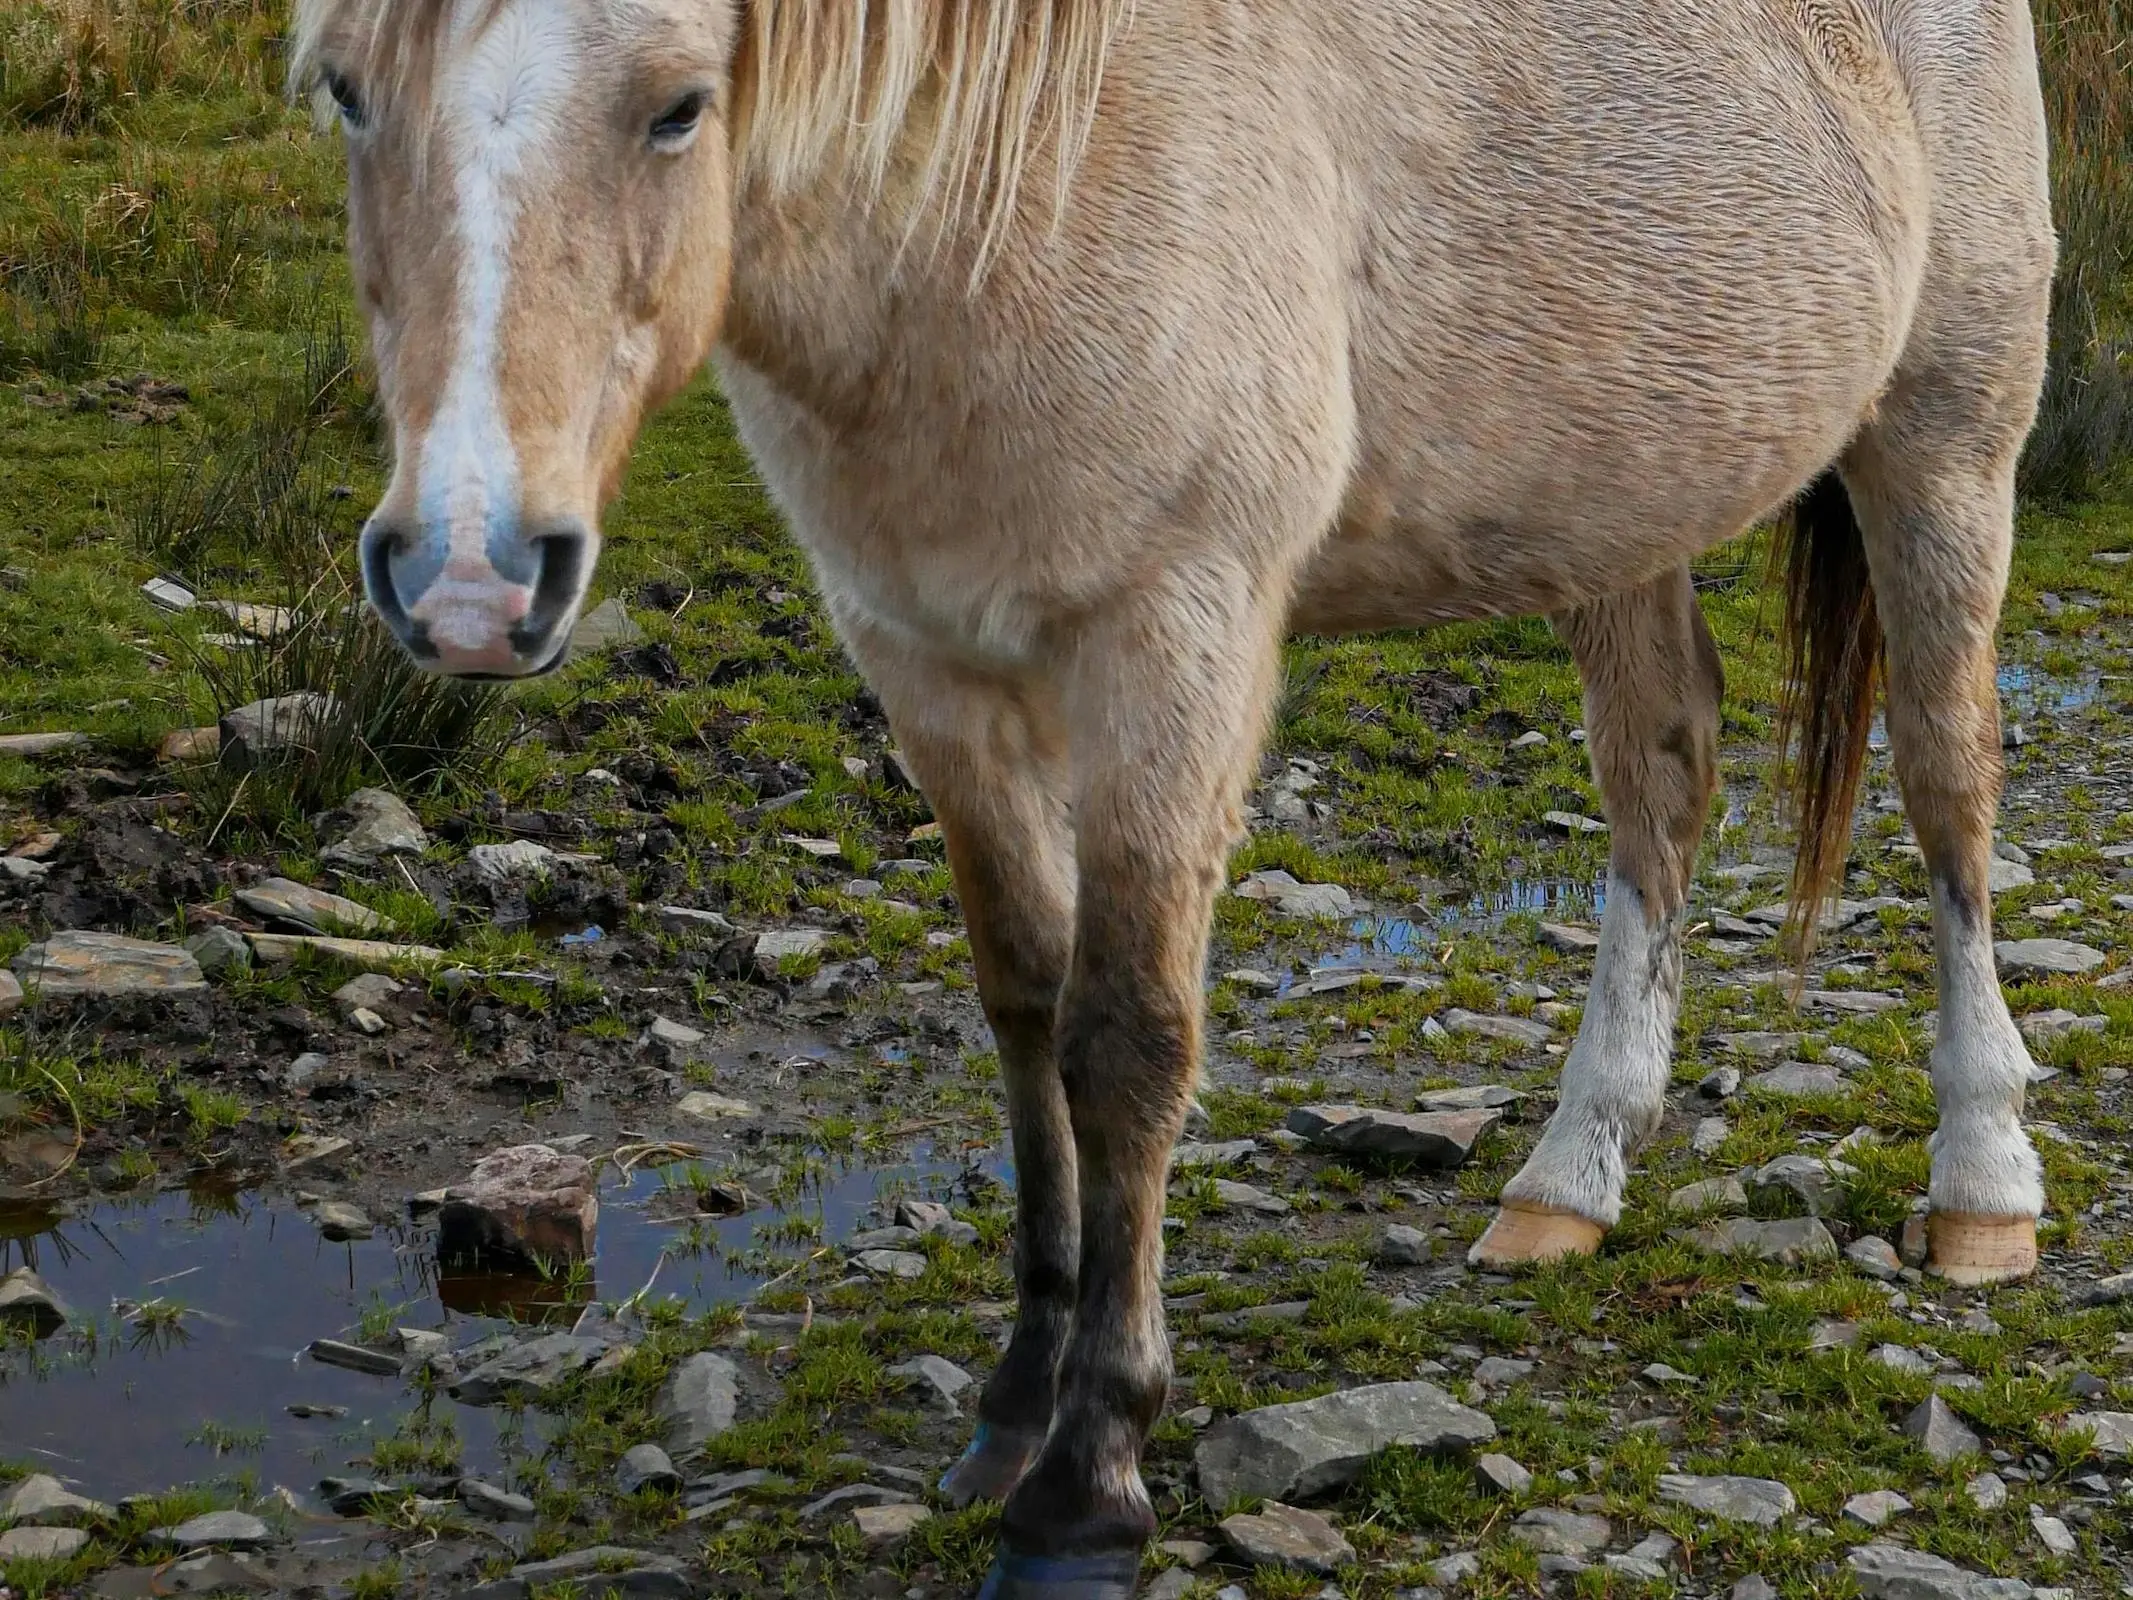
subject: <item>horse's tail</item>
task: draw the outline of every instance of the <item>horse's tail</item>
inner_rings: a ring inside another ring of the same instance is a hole
[[[1868,753],[1877,693],[1885,668],[1884,639],[1862,535],[1849,494],[1834,469],[1824,472],[1797,496],[1779,534],[1785,578],[1785,683],[1778,723],[1779,787],[1789,798],[1800,831],[1785,936],[1802,962],[1812,948],[1820,908],[1841,882],[1849,847],[1854,802]]]

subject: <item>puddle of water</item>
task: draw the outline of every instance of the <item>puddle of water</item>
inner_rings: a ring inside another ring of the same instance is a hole
[[[2102,694],[2103,673],[2096,669],[2086,669],[2071,676],[2048,673],[2024,664],[2004,664],[1997,669],[1997,686],[2006,720],[2066,715],[2086,710],[2098,702]],[[1888,744],[1884,716],[1877,712],[1869,731],[1869,747],[1884,751]]]
[[[1352,943],[1324,953],[1313,963],[1313,973],[1380,969],[1402,961],[1431,959],[1451,932],[1496,923],[1513,914],[1531,913],[1546,917],[1597,918],[1605,907],[1606,890],[1604,876],[1590,880],[1550,879],[1513,879],[1497,890],[1443,903],[1406,917],[1359,917],[1348,925]],[[1280,995],[1287,995],[1298,981],[1293,974],[1283,974]]]
[[[843,1171],[784,1213],[768,1208],[682,1226],[650,1213],[664,1185],[649,1171],[604,1183],[593,1280],[572,1290],[531,1276],[438,1275],[430,1232],[412,1227],[382,1227],[371,1241],[331,1244],[285,1197],[197,1190],[102,1202],[75,1216],[40,1208],[0,1209],[0,1272],[32,1265],[95,1333],[63,1333],[29,1348],[0,1353],[0,1457],[71,1477],[102,1499],[245,1473],[307,1493],[320,1475],[343,1472],[420,1403],[399,1382],[325,1367],[301,1353],[317,1337],[352,1338],[364,1312],[392,1306],[393,1325],[442,1330],[459,1346],[515,1321],[570,1325],[584,1302],[625,1299],[653,1281],[653,1298],[680,1297],[696,1310],[746,1299],[765,1275],[729,1266],[783,1217],[813,1218],[824,1241],[841,1240],[867,1222],[887,1192],[946,1194],[964,1165],[922,1147],[905,1163]],[[456,1427],[465,1471],[505,1472],[539,1442],[505,1412],[462,1406],[440,1395],[431,1413]],[[176,1333],[149,1337],[124,1308],[161,1298],[188,1308]],[[297,1418],[290,1406],[345,1407],[339,1416]]]

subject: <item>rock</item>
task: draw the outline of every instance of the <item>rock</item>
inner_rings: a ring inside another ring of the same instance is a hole
[[[1275,974],[1255,969],[1236,969],[1223,974],[1223,981],[1253,993],[1265,995],[1278,994],[1282,987],[1282,979]]]
[[[1276,1216],[1288,1214],[1292,1208],[1288,1202],[1254,1186],[1225,1179],[1215,1179],[1214,1184],[1217,1203],[1227,1209],[1252,1211],[1264,1215]]]
[[[1647,1381],[1659,1386],[1686,1387],[1694,1385],[1697,1381],[1693,1374],[1687,1373],[1663,1362],[1652,1362],[1642,1369],[1640,1375]]]
[[[1697,1083],[1697,1093],[1706,1100],[1723,1101],[1732,1098],[1739,1091],[1742,1081],[1742,1073],[1736,1068],[1728,1065],[1715,1069]]]
[[[466,860],[469,867],[480,880],[493,885],[522,884],[553,875],[562,859],[556,851],[535,841],[521,839],[500,843],[478,844],[468,850]]]
[[[226,971],[241,971],[249,969],[252,963],[251,947],[242,935],[227,927],[212,925],[184,940],[182,948],[191,953],[205,976],[212,977]]]
[[[851,1266],[872,1277],[914,1280],[924,1275],[928,1260],[923,1254],[892,1249],[867,1249],[857,1253],[851,1257]]]
[[[65,1527],[22,1526],[0,1533],[0,1563],[17,1560],[58,1561],[70,1560],[88,1544],[90,1536],[85,1530]]]
[[[1849,1085],[1836,1067],[1798,1062],[1786,1062],[1773,1069],[1752,1075],[1745,1080],[1743,1086],[1748,1092],[1790,1097],[1839,1094],[1845,1093]]]
[[[1375,1258],[1383,1266],[1416,1266],[1429,1264],[1434,1254],[1434,1242],[1431,1236],[1411,1226],[1394,1223],[1386,1228],[1380,1239]]]
[[[506,1523],[530,1523],[536,1520],[537,1510],[535,1503],[531,1498],[503,1490],[476,1478],[464,1477],[457,1483],[455,1493],[460,1503],[474,1516],[487,1521]]]
[[[341,1369],[373,1376],[399,1377],[403,1366],[401,1359],[393,1354],[334,1339],[316,1339],[305,1349],[312,1360]]]
[[[1715,1042],[1733,1053],[1745,1055],[1753,1059],[1774,1061],[1784,1058],[1799,1048],[1805,1036],[1801,1034],[1763,1031],[1718,1034]]]
[[[1341,1154],[1405,1157],[1437,1169],[1457,1168],[1469,1158],[1481,1139],[1502,1121],[1499,1110],[1440,1113],[1400,1113],[1351,1105],[1314,1105],[1292,1109],[1285,1125],[1313,1146]]]
[[[1238,1515],[1225,1518],[1217,1525],[1230,1549],[1247,1564],[1328,1577],[1357,1558],[1353,1547],[1328,1520],[1312,1512],[1270,1500],[1256,1515]]]
[[[1495,1438],[1495,1424],[1484,1414],[1460,1404],[1441,1389],[1424,1381],[1366,1385],[1306,1401],[1261,1408],[1226,1419],[1201,1437],[1194,1456],[1203,1500],[1217,1508],[1244,1497],[1294,1501],[1329,1493],[1355,1480],[1375,1454],[1395,1444],[1438,1455],[1465,1451]]]
[[[1172,1539],[1161,1541],[1157,1547],[1160,1552],[1179,1562],[1184,1568],[1196,1570],[1203,1566],[1218,1553],[1216,1546],[1197,1539]]]
[[[1241,1334],[1267,1323],[1282,1324],[1302,1323],[1312,1307],[1309,1300],[1260,1304],[1222,1313],[1201,1313],[1198,1320],[1202,1330],[1228,1335]]]
[[[404,1492],[393,1485],[376,1479],[330,1476],[321,1479],[318,1484],[319,1496],[335,1514],[344,1517],[356,1517],[368,1514],[378,1505],[396,1503],[405,1497]]]
[[[353,1205],[338,1201],[323,1201],[311,1208],[311,1217],[327,1241],[346,1242],[369,1239],[374,1235],[375,1225],[365,1212]]]
[[[320,832],[343,828],[342,836],[324,850],[321,859],[327,865],[339,868],[365,868],[394,856],[419,856],[429,848],[430,838],[411,809],[397,796],[385,789],[369,788],[356,791],[336,811],[319,818]]]
[[[1195,1581],[1191,1571],[1181,1566],[1166,1569],[1155,1577],[1141,1593],[1140,1600],[1184,1600],[1184,1596],[1193,1588]]]
[[[1905,1267],[1923,1268],[1929,1252],[1930,1244],[1927,1217],[1922,1213],[1914,1213],[1907,1217],[1900,1230],[1897,1243],[1899,1258]]]
[[[24,992],[19,980],[10,972],[0,969],[0,1022],[5,1020],[19,1010],[24,1000]]]
[[[1995,855],[1988,864],[1988,892],[1997,895],[2033,886],[2036,881],[2034,872],[2027,864]]]
[[[1715,1155],[1730,1136],[1730,1125],[1723,1116],[1711,1116],[1699,1119],[1692,1134],[1691,1145],[1693,1153],[1707,1157]]]
[[[657,919],[662,931],[677,935],[700,935],[731,936],[739,931],[729,918],[717,912],[675,905],[663,905],[657,909]]]
[[[975,1245],[981,1236],[975,1225],[955,1218],[946,1205],[939,1202],[906,1198],[898,1202],[897,1219],[901,1225],[911,1228],[921,1237],[939,1237],[959,1245]]]
[[[754,968],[758,975],[767,979],[777,978],[783,963],[788,960],[802,960],[819,955],[827,944],[828,935],[820,929],[800,928],[765,931],[756,938],[752,954]]]
[[[378,1009],[406,991],[406,986],[387,974],[367,973],[352,979],[334,991],[331,998],[345,1016],[361,1009]]]
[[[1904,1546],[1876,1542],[1854,1549],[1847,1560],[1853,1577],[1864,1600],[2030,1600],[2033,1590],[2024,1580],[1992,1578],[1957,1566],[1942,1558]]]
[[[1174,1171],[1188,1171],[1203,1167],[1220,1166],[1248,1159],[1259,1153],[1259,1144],[1254,1140],[1248,1138],[1218,1143],[1182,1142],[1173,1147],[1169,1163]]]
[[[2057,1517],[2045,1514],[2040,1506],[2032,1504],[2028,1510],[2032,1529],[2039,1542],[2053,1555],[2063,1557],[2073,1556],[2079,1552],[2079,1544],[2066,1522]]]
[[[1900,1493],[1884,1489],[1852,1496],[1843,1505],[1843,1514],[1847,1521],[1869,1529],[1878,1529],[1897,1515],[1912,1509],[1912,1503]]]
[[[1523,1092],[1501,1085],[1481,1085],[1418,1091],[1414,1109],[1426,1112],[1441,1112],[1487,1110],[1507,1110],[1527,1098]]]
[[[34,1474],[23,1479],[0,1498],[0,1525],[18,1523],[73,1524],[114,1520],[118,1513],[109,1505],[71,1493],[57,1478],[43,1474]]]
[[[1779,1591],[1768,1579],[1758,1574],[1751,1574],[1738,1579],[1728,1592],[1728,1600],[1779,1600]]]
[[[353,1149],[352,1141],[339,1136],[312,1134],[298,1134],[290,1137],[283,1145],[284,1167],[288,1170],[331,1161]],[[322,1068],[325,1058],[321,1057],[320,1062]]]
[[[1838,1185],[1828,1163],[1816,1157],[1796,1154],[1776,1158],[1748,1176],[1748,1188],[1752,1197],[1779,1197],[1795,1201],[1804,1206],[1811,1216],[1825,1216],[1833,1210],[1838,1196]]]
[[[1304,918],[1348,918],[1356,913],[1355,903],[1347,891],[1338,885],[1301,883],[1285,871],[1275,869],[1250,873],[1231,891],[1239,897],[1269,902],[1284,916]]]
[[[1733,1475],[1705,1476],[1666,1474],[1659,1478],[1657,1488],[1659,1499],[1725,1520],[1772,1528],[1798,1508],[1792,1489],[1780,1481]]]
[[[2044,1012],[2026,1015],[2019,1020],[2019,1027],[2025,1038],[2031,1045],[2042,1045],[2077,1032],[2104,1033],[2108,1025],[2108,1017],[2101,1015],[2082,1016],[2062,1007]]]
[[[22,1267],[0,1277],[0,1328],[15,1330],[26,1328],[34,1340],[47,1337],[67,1325],[72,1318],[71,1310],[52,1288],[30,1268]]]
[[[451,1397],[471,1406],[487,1406],[512,1396],[536,1398],[588,1368],[605,1354],[608,1347],[600,1340],[552,1332],[532,1338],[479,1365],[449,1387]]]
[[[398,944],[382,941],[301,934],[247,934],[247,941],[256,960],[274,964],[289,961],[306,952],[366,970],[385,971],[398,966],[435,966],[444,960],[443,952],[433,947]]]
[[[25,986],[37,989],[40,999],[73,998],[107,999],[139,995],[183,995],[205,990],[205,975],[196,957],[184,948],[98,932],[60,932],[24,949],[12,965]]]
[[[619,597],[610,597],[582,615],[573,629],[567,649],[567,659],[572,660],[607,649],[630,646],[642,642],[645,637],[644,629],[629,615],[625,602]]]
[[[1682,1236],[1699,1247],[1718,1254],[1743,1254],[1788,1265],[1799,1265],[1810,1260],[1838,1256],[1836,1242],[1820,1219],[1802,1218],[1769,1221],[1741,1218],[1716,1220]]]
[[[1801,1004],[1816,1009],[1848,1015],[1876,1015],[1901,1008],[1906,1002],[1903,995],[1861,990],[1838,990],[1811,989],[1801,992]]]
[[[684,1563],[676,1558],[628,1548],[602,1545],[576,1551],[552,1559],[514,1567],[507,1582],[463,1591],[458,1600],[524,1600],[533,1593],[567,1593],[593,1600],[692,1600],[696,1593]]]
[[[1535,1362],[1495,1356],[1489,1356],[1477,1363],[1472,1370],[1473,1380],[1487,1389],[1523,1380],[1531,1375],[1535,1369]]]
[[[899,1542],[907,1537],[932,1516],[931,1509],[913,1502],[854,1507],[852,1518],[864,1542],[873,1549]]]
[[[1854,1321],[1835,1319],[1822,1319],[1815,1322],[1811,1328],[1808,1349],[1812,1352],[1849,1348],[1856,1344],[1861,1332],[1861,1325]]]
[[[1935,1371],[1935,1363],[1920,1352],[1892,1343],[1885,1343],[1873,1349],[1872,1359],[1889,1370],[1910,1376],[1927,1376]]]
[[[89,743],[88,736],[78,732],[49,732],[0,735],[0,757],[35,758],[85,746]]]
[[[160,764],[179,764],[211,761],[219,756],[222,739],[221,730],[218,726],[172,729],[158,743],[156,758]]]
[[[300,621],[300,614],[292,608],[238,601],[217,600],[205,602],[206,609],[224,618],[242,632],[257,640],[270,641],[283,637],[294,629]]]
[[[1741,1212],[1748,1208],[1748,1193],[1738,1178],[1718,1177],[1691,1183],[1671,1192],[1668,1203],[1670,1209],[1688,1212],[1720,1211]]]
[[[1605,1547],[1612,1534],[1611,1524],[1603,1517],[1556,1507],[1538,1507],[1523,1513],[1508,1530],[1510,1538],[1542,1553],[1585,1559]]]
[[[931,1409],[945,1416],[960,1415],[959,1395],[974,1386],[976,1380],[961,1367],[935,1354],[922,1354],[887,1368],[886,1376],[900,1381],[919,1393]]]
[[[1571,834],[1601,834],[1610,830],[1606,822],[1579,814],[1551,809],[1543,814],[1543,820],[1558,830]]]
[[[1441,1025],[1452,1034],[1469,1034],[1529,1047],[1536,1047],[1554,1038],[1554,1030],[1542,1023],[1512,1016],[1485,1015],[1455,1008],[1446,1011],[1440,1019]]]
[[[1907,908],[1909,903],[1899,897],[1876,897],[1863,901],[1841,900],[1822,906],[1816,920],[1818,933],[1834,934],[1875,918],[1885,909]],[[1747,913],[1747,920],[1775,928],[1786,922],[1790,907],[1787,902],[1780,901],[1755,908]]]
[[[618,1492],[626,1496],[645,1491],[661,1494],[679,1493],[683,1479],[666,1451],[655,1443],[640,1443],[624,1453],[616,1469],[615,1479]]]
[[[344,927],[363,934],[393,931],[390,920],[354,901],[281,878],[271,878],[235,893],[237,904],[265,921],[293,924],[301,931],[326,935]]]
[[[466,1181],[449,1188],[440,1211],[437,1250],[440,1261],[455,1262],[500,1259],[556,1264],[586,1258],[592,1253],[599,1210],[595,1178],[586,1159],[536,1143],[502,1149],[478,1161]]]
[[[1982,1441],[1949,1407],[1938,1392],[1931,1395],[1907,1416],[1902,1426],[1902,1432],[1917,1443],[1937,1466],[1945,1466],[1967,1455],[1982,1451]]]
[[[1996,1511],[2008,1504],[2009,1492],[2006,1483],[1996,1473],[1985,1472],[1970,1480],[1965,1486],[1965,1493],[1978,1510],[1988,1512]]]
[[[2034,938],[1996,943],[1995,951],[2001,970],[2011,977],[2073,975],[2086,973],[2103,964],[2106,958],[2104,953],[2084,944],[2056,938]]]
[[[756,1115],[756,1108],[747,1102],[710,1092],[698,1090],[684,1095],[676,1104],[676,1110],[683,1115],[698,1120],[708,1122],[731,1119],[746,1119]]]
[[[674,1367],[659,1395],[658,1414],[664,1423],[667,1445],[676,1457],[686,1459],[700,1452],[708,1442],[734,1425],[738,1410],[740,1372],[729,1357],[709,1351],[689,1355]]]
[[[175,612],[190,611],[198,602],[196,594],[182,583],[161,576],[146,581],[140,587],[140,592],[153,603],[163,609]]]
[[[228,1549],[254,1549],[271,1542],[274,1537],[268,1524],[257,1516],[236,1510],[220,1510],[197,1516],[173,1527],[156,1530],[149,1536],[185,1549],[195,1549],[213,1546]]]
[[[1870,1235],[1857,1238],[1845,1247],[1844,1255],[1855,1269],[1872,1278],[1883,1281],[1893,1281],[1900,1273],[1903,1265],[1895,1247],[1887,1240]]]
[[[1477,1481],[1485,1492],[1514,1496],[1525,1493],[1533,1484],[1533,1474],[1513,1458],[1500,1453],[1492,1452],[1480,1455],[1475,1462]]]
[[[1545,922],[1541,922],[1538,928],[1539,943],[1561,954],[1583,954],[1597,951],[1601,939],[1597,932],[1577,926]]]
[[[1428,1563],[1426,1569],[1435,1583],[1451,1589],[1480,1576],[1480,1557],[1474,1552],[1462,1551],[1452,1553]]]
[[[222,761],[241,770],[275,754],[306,750],[316,742],[322,730],[342,717],[342,706],[331,694],[303,692],[254,702],[226,713],[219,721]]]
[[[2092,1433],[2094,1448],[2107,1457],[2122,1459],[2133,1458],[2133,1413],[2100,1411],[2075,1414],[2068,1418],[2065,1426],[2070,1429],[2085,1429]]]

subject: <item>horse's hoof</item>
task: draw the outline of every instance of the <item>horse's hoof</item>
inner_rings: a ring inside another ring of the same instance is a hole
[[[1017,1554],[1002,1548],[978,1596],[978,1600],[1133,1600],[1139,1569],[1139,1550],[1087,1556],[1038,1556]]]
[[[1575,1213],[1508,1202],[1502,1205],[1489,1227],[1467,1254],[1470,1266],[1496,1268],[1556,1261],[1569,1256],[1596,1254],[1606,1231],[1601,1225]]]
[[[1003,1428],[980,1422],[966,1451],[939,1481],[939,1491],[951,1506],[959,1509],[979,1500],[1004,1501],[1034,1462],[1046,1439],[1042,1431]]]
[[[1932,1213],[1928,1218],[1928,1272],[1958,1286],[1973,1287],[2009,1282],[2028,1277],[2037,1269],[2036,1219],[2025,1216],[1998,1216],[1958,1212]]]

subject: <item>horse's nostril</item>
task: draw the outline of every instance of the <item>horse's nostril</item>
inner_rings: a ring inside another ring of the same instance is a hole
[[[548,655],[552,639],[578,600],[585,580],[591,537],[581,528],[565,525],[538,536],[532,542],[537,552],[538,570],[529,611],[513,631],[513,646],[522,658]]]
[[[390,526],[372,524],[366,528],[359,539],[359,555],[366,593],[379,618],[417,659],[433,659],[437,654],[424,626],[410,616],[407,605],[398,590],[393,571],[394,558],[406,549],[406,534]]]

